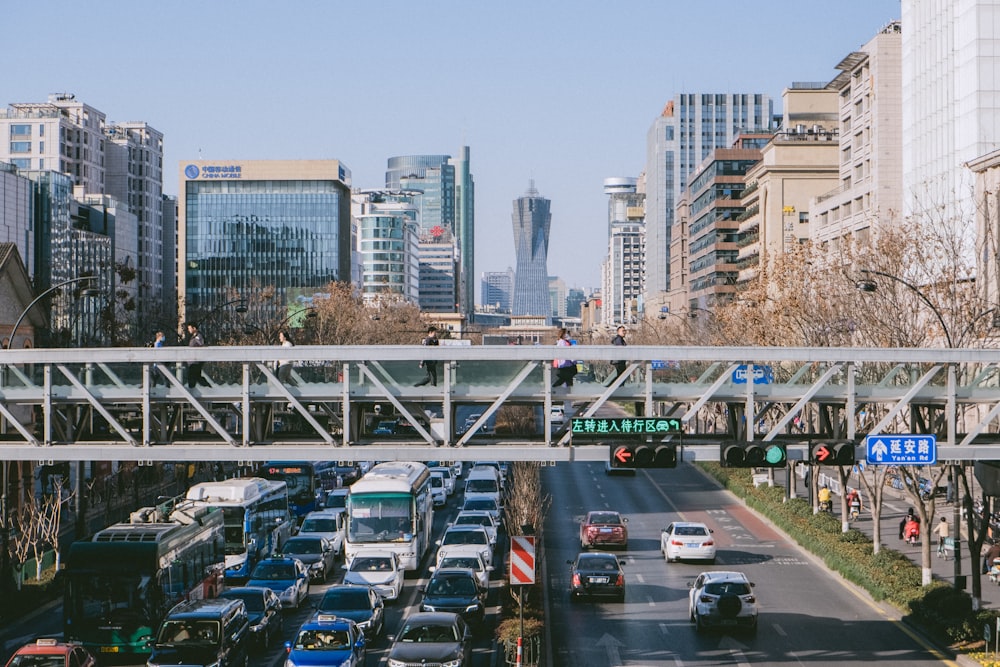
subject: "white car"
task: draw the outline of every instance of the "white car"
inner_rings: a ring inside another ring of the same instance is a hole
[[[319,536],[329,541],[334,550],[335,558],[343,553],[344,533],[344,520],[345,516],[343,508],[338,509],[328,509],[311,512],[306,515],[296,535],[303,536]]]
[[[500,519],[500,506],[496,499],[492,497],[484,497],[479,497],[466,498],[460,511],[487,511],[492,515],[495,523],[499,525]]]
[[[451,466],[435,466],[430,468],[431,474],[439,473],[443,476],[445,484],[445,489],[448,496],[452,496],[456,488],[454,472]]]
[[[674,522],[661,531],[661,550],[667,562],[685,560],[703,560],[713,564],[716,559],[716,545],[712,535],[712,531],[704,523],[692,522]]]
[[[489,589],[490,572],[493,572],[493,567],[485,564],[480,555],[476,552],[462,553],[461,550],[457,550],[453,553],[449,552],[443,557],[439,559],[439,564],[430,568],[432,572],[437,569],[454,568],[470,569],[474,572],[479,580],[480,586],[485,590]]]
[[[549,419],[551,424],[555,426],[560,426],[564,424],[565,420],[565,412],[563,406],[552,406],[550,409]]]
[[[430,485],[432,502],[435,507],[439,507],[444,506],[447,502],[447,492],[445,486],[444,476],[439,472],[431,472]]]
[[[370,586],[386,600],[394,600],[398,598],[402,590],[404,577],[404,570],[399,563],[397,556],[394,552],[377,552],[373,551],[357,555],[349,564],[344,566],[346,571],[342,582],[347,585]]]
[[[731,627],[746,629],[751,635],[756,634],[758,623],[758,606],[753,590],[754,584],[748,580],[744,573],[732,571],[710,571],[701,573],[694,582],[690,583],[689,602],[689,616],[699,633],[712,626],[723,628]]]
[[[459,512],[452,525],[480,525],[487,531],[491,544],[495,547],[497,539],[497,524],[492,512],[483,510],[464,510]]]
[[[455,546],[479,553],[487,565],[491,566],[493,558],[493,549],[486,531],[482,526],[452,526],[447,529],[439,542],[438,561],[449,553],[456,553],[452,550]]]

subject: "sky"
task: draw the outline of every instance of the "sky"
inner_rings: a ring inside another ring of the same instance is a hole
[[[338,159],[351,170],[354,188],[383,187],[388,157],[421,154],[458,154],[460,145],[469,145],[476,190],[476,293],[481,273],[515,266],[511,206],[533,180],[540,195],[552,201],[548,270],[574,288],[599,289],[601,264],[607,252],[607,200],[602,188],[605,177],[637,176],[645,169],[647,131],[668,100],[681,93],[766,93],[780,112],[782,91],[794,82],[828,82],[837,74],[836,65],[900,14],[900,0],[619,0],[557,0],[295,1],[222,0],[118,1],[38,0],[3,4],[4,37],[0,68],[0,104],[46,101],[51,93],[68,93],[105,113],[109,122],[144,121],[164,134],[164,194],[177,195],[179,164],[192,160]]]

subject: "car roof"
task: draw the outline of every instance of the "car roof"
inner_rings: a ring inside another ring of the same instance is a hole
[[[446,529],[446,533],[454,531],[455,532],[480,531],[485,532],[485,528],[483,526],[476,524],[464,524],[460,525],[454,525],[450,526]]]
[[[700,522],[676,521],[671,523],[676,527],[702,527],[707,528],[707,524]]]
[[[304,630],[325,629],[349,629],[356,625],[354,621],[350,619],[339,617],[333,614],[327,614],[320,612],[301,626],[299,632]]]
[[[455,623],[459,616],[452,612],[416,612],[409,615],[404,621],[404,625],[410,624],[431,623],[442,625]]]
[[[707,581],[717,582],[718,581],[729,581],[750,582],[744,573],[736,571],[705,571],[698,575],[700,576],[704,576]]]
[[[618,555],[608,552],[583,551],[578,554],[577,559],[584,558],[596,557],[600,559],[613,559],[617,562],[619,562]]]
[[[259,586],[242,586],[238,587],[228,587],[219,592],[219,597],[224,597],[228,594],[238,594],[257,593],[263,595],[274,592],[270,588]]]
[[[370,557],[377,558],[391,558],[395,556],[395,552],[385,551],[364,551],[355,555],[355,559],[360,558],[366,558]]]
[[[14,654],[21,655],[67,655],[71,649],[81,646],[79,644],[62,642],[54,638],[39,638],[34,641],[24,645],[17,650]]]
[[[475,572],[475,571],[470,568],[464,568],[451,567],[447,568],[439,568],[432,573],[431,578],[438,577],[442,577],[461,576],[479,579]]]

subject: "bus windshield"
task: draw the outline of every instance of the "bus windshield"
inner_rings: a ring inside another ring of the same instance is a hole
[[[409,541],[413,539],[413,525],[412,498],[407,494],[357,494],[350,497],[350,522],[348,528],[349,539],[354,542],[380,542]]]
[[[237,555],[245,553],[247,549],[245,542],[245,520],[246,510],[242,507],[224,507],[222,510],[224,518],[224,525],[225,555]]]
[[[143,613],[143,608],[148,606],[146,598],[148,594],[147,582],[149,578],[134,574],[112,575],[105,574],[75,575],[71,582],[73,594],[70,599],[76,607],[73,611],[82,618],[90,619],[95,622],[113,620],[119,623],[126,623],[130,620],[137,623],[148,619],[152,612],[148,609]]]

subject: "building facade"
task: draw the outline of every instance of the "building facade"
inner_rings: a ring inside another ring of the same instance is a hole
[[[516,262],[512,303],[512,316],[532,316],[550,321],[551,304],[549,297],[547,263],[548,244],[551,221],[550,200],[540,196],[532,178],[525,194],[514,201],[512,216]]]
[[[183,258],[178,267],[181,318],[201,317],[236,299],[249,299],[269,293],[272,312],[264,315],[278,316],[296,297],[317,292],[331,281],[349,280],[351,265],[351,220],[350,171],[337,160],[293,161],[197,161],[181,162],[178,210],[178,242]]]
[[[602,286],[604,326],[611,329],[621,323],[633,323],[637,321],[639,305],[642,298],[645,267],[645,193],[638,190],[639,179],[632,177],[605,178],[604,191],[609,198],[608,212],[609,250],[602,268]]]
[[[486,272],[482,274],[481,286],[482,290],[481,297],[481,303],[483,311],[507,314],[511,313],[514,278],[514,271],[509,267],[506,271],[498,272]]]
[[[731,147],[738,134],[771,130],[774,105],[769,96],[761,93],[697,94],[679,94],[666,105],[662,113],[654,121],[647,134],[646,181],[646,257],[644,287],[644,309],[659,312],[667,303],[671,288],[671,253],[675,211],[682,192],[687,189],[690,175],[715,148]]]

